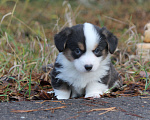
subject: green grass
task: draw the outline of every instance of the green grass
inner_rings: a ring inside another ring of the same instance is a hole
[[[106,0],[105,2],[91,3],[92,7],[86,7],[82,4],[77,1],[71,1],[62,6],[63,2],[62,0],[55,1],[53,0],[44,0],[44,3],[40,0],[1,0],[0,3],[0,77],[7,76],[17,82],[14,89],[9,85],[1,91],[5,94],[0,94],[0,97],[4,97],[8,100],[8,96],[16,90],[19,94],[21,91],[25,91],[25,96],[31,97],[32,85],[33,83],[39,86],[39,80],[34,81],[34,76],[37,74],[45,74],[41,72],[42,65],[46,65],[54,62],[58,52],[54,46],[53,38],[54,34],[58,32],[61,28],[68,25],[67,20],[64,16],[71,13],[72,25],[86,22],[90,22],[97,25],[101,26],[105,26],[116,35],[119,39],[119,49],[125,53],[127,53],[131,55],[135,53],[136,50],[135,45],[137,42],[141,41],[139,36],[144,33],[142,28],[148,20],[148,16],[144,19],[137,17],[137,12],[140,16],[144,14],[149,15],[150,10],[149,6],[150,2],[126,2],[124,3],[118,2],[114,5],[115,1],[110,1]],[[147,73],[150,73],[150,65],[146,63],[143,63],[141,59],[137,59],[140,65],[135,65],[135,60],[130,61],[124,58],[116,56],[119,62],[115,64],[116,68],[119,70],[123,69],[125,71],[133,71],[134,73],[129,75],[129,73],[124,72],[124,80],[127,81],[133,80],[132,78],[137,79],[135,78],[141,71],[145,71],[146,75],[145,80],[145,92],[150,86],[150,81]],[[3,81],[1,81],[0,88],[4,87],[3,86]],[[129,29],[135,25],[136,27],[130,30]],[[126,66],[123,64],[129,62]],[[11,76],[16,76],[15,78]]]

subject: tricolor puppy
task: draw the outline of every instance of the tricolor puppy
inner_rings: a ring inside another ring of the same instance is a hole
[[[56,47],[59,51],[54,67],[54,68],[51,74],[52,81],[52,85],[54,89],[55,95],[56,95],[58,99],[67,99],[81,96],[85,95],[85,99],[87,97],[99,98],[103,93],[107,91],[114,86],[118,88],[121,84],[120,80],[119,82],[118,74],[112,64],[110,58],[110,54],[114,53],[115,50],[117,46],[118,41],[116,37],[104,27],[103,28],[99,28],[99,27],[89,23],[83,23],[85,24],[81,24],[71,27],[72,28],[67,27],[57,34],[56,34],[54,38]]]

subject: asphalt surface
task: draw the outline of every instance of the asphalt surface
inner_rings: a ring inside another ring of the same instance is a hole
[[[12,102],[6,102],[0,103],[0,120],[52,120],[71,120],[75,119],[84,120],[84,119],[89,120],[150,120],[150,97],[143,97],[137,96],[139,97],[129,97],[109,98],[103,98],[90,100],[84,99],[71,99],[67,100],[41,101],[32,101]]]

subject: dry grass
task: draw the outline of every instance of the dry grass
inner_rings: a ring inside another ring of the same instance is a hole
[[[88,22],[101,26],[105,26],[117,35],[119,39],[119,45],[115,55],[114,56],[114,63],[119,72],[123,75],[123,80],[128,83],[133,82],[137,82],[142,81],[145,85],[145,89],[140,93],[142,94],[149,89],[149,85],[150,61],[145,61],[139,56],[135,56],[136,52],[136,43],[141,42],[140,36],[141,36],[143,27],[148,20],[148,17],[150,9],[148,5],[149,1],[140,3],[132,1],[131,2],[127,2],[123,0],[123,3],[119,2],[118,1],[114,8],[114,2],[106,1],[100,1],[96,3],[95,2],[91,3],[86,7],[81,3],[77,1],[63,2],[60,0],[56,2],[47,0],[44,2],[37,1],[37,2],[31,0],[21,1],[23,2],[14,0],[8,1],[2,0],[0,3],[0,96],[2,101],[9,100],[12,96],[17,99],[22,100],[22,98],[26,98],[30,99],[30,97],[35,95],[41,93],[41,90],[48,91],[52,89],[50,85],[46,86],[47,87],[41,85],[41,81],[46,81],[50,82],[48,77],[46,73],[43,73],[41,69],[43,65],[53,63],[58,53],[53,43],[53,36],[61,29],[66,26],[71,26],[79,23]],[[145,76],[141,76],[141,72],[143,72],[144,70]],[[138,15],[142,16],[143,18],[139,17],[135,17]],[[144,6],[144,9],[141,8]]]

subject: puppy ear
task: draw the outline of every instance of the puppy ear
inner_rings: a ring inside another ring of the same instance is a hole
[[[54,36],[54,40],[56,47],[59,51],[60,52],[61,52],[65,49],[66,43],[68,39],[68,36],[72,33],[72,29],[68,27],[65,28],[57,34]]]
[[[118,40],[116,36],[115,36],[110,32],[108,31],[106,27],[104,27],[100,30],[102,30],[102,34],[106,37],[106,41],[108,44],[108,49],[111,54],[113,54],[116,49],[118,44]]]

